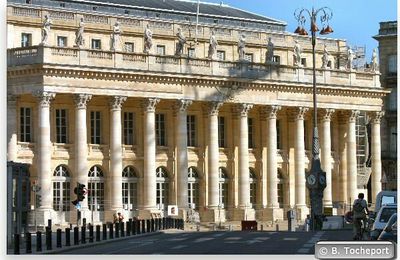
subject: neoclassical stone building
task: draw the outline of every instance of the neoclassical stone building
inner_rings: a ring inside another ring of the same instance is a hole
[[[30,179],[41,187],[41,204],[33,210],[39,224],[46,224],[50,217],[54,223],[76,223],[76,210],[71,203],[76,197],[73,191],[77,182],[84,183],[90,192],[82,203],[82,216],[95,222],[110,221],[116,211],[123,212],[125,218],[163,213],[168,205],[178,205],[181,216],[191,208],[199,212],[202,221],[224,221],[248,219],[267,220],[282,219],[287,209],[296,208],[299,219],[304,219],[309,210],[308,192],[305,185],[305,172],[310,168],[312,128],[312,55],[310,38],[285,31],[284,22],[222,5],[201,3],[196,35],[196,2],[176,1],[142,1],[140,5],[125,5],[126,1],[114,0],[104,3],[92,1],[10,0],[7,7],[8,55],[8,123],[8,161],[30,163]],[[383,98],[388,92],[380,87],[379,72],[354,70],[348,62],[346,40],[317,38],[316,75],[318,90],[318,109],[322,167],[327,174],[327,187],[324,193],[324,206],[340,213],[358,194],[359,166],[357,162],[357,115],[365,112],[372,120],[372,136],[371,193],[375,194],[381,190],[381,166],[380,123]],[[296,64],[294,58],[295,39],[301,47],[301,64]],[[238,46],[239,38],[245,39],[244,45]],[[324,44],[330,55],[324,57]],[[273,46],[266,47],[270,38]]]

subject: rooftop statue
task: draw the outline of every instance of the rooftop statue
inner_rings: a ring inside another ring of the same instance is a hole
[[[354,69],[353,68],[353,64],[354,56],[355,56],[353,52],[350,47],[348,47],[347,54],[347,68],[350,70]]]
[[[45,15],[45,21],[43,22],[42,31],[42,37],[40,45],[48,45],[48,38],[50,31],[52,23],[51,19],[50,19],[49,15]]]
[[[301,63],[302,50],[300,45],[298,41],[299,40],[295,40],[294,51],[294,56],[295,60],[294,61],[294,65],[297,66],[301,67],[302,66]]]
[[[267,44],[266,63],[267,61],[267,63],[271,63],[273,62],[274,50],[274,43],[273,45],[272,40],[270,36]]]
[[[186,39],[182,32],[181,28],[178,28],[178,33],[176,34],[178,39],[178,42],[176,47],[176,51],[175,55],[180,56],[183,54],[184,46],[186,42]]]
[[[79,24],[79,26],[75,34],[76,35],[75,44],[76,47],[80,47],[80,48],[84,46],[85,41],[84,40],[83,33],[84,35],[84,23],[83,18],[81,18]]]
[[[378,71],[378,63],[376,49],[375,47],[373,50],[371,61],[371,70],[374,71]]]
[[[149,28],[149,24],[148,23],[144,32],[144,53],[149,54],[153,44],[152,41],[152,32]]]
[[[245,52],[245,47],[246,41],[245,36],[243,33],[239,39],[238,43],[238,47],[239,61],[240,61],[244,60]]]
[[[117,51],[121,49],[119,48],[121,44],[120,40],[121,30],[119,25],[121,24],[117,21],[114,26],[113,28],[113,32],[111,36],[111,50],[113,51]]]
[[[212,29],[211,33],[208,52],[208,57],[209,59],[213,59],[216,52],[217,46],[218,46],[218,42],[215,35],[215,31],[213,30]]]

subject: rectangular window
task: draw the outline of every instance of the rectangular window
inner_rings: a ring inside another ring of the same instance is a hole
[[[253,145],[254,145],[253,140],[253,131],[254,127],[253,124],[253,120],[252,118],[248,118],[248,148],[254,148]]]
[[[245,53],[244,58],[246,61],[253,62],[253,54],[251,53]]]
[[[397,55],[390,55],[388,59],[388,73],[391,74],[397,74]]]
[[[273,58],[273,62],[279,64],[280,64],[280,56],[274,55]]]
[[[217,51],[217,60],[224,61],[226,56],[225,53],[225,51]]]
[[[122,198],[123,208],[126,210],[135,210],[137,206],[137,183],[133,182],[123,182],[122,185]]]
[[[218,141],[219,147],[225,147],[225,118],[223,117],[218,117]]]
[[[91,144],[100,144],[101,142],[101,112],[99,111],[91,111],[90,115],[91,125]]]
[[[193,58],[195,57],[195,49],[193,48],[188,48],[188,57]]]
[[[134,123],[135,119],[134,114],[133,112],[124,112],[124,124],[123,128],[124,134],[124,144],[127,145],[133,145],[135,141],[134,138]]]
[[[397,130],[396,126],[390,126],[390,154],[392,158],[395,157],[396,157],[397,151]]]
[[[33,34],[23,33],[21,35],[21,47],[27,47],[32,46],[32,35]]]
[[[282,149],[281,138],[281,127],[280,120],[276,120],[276,125],[277,141],[277,149]]]
[[[222,208],[226,208],[228,203],[228,183],[222,182],[219,183],[219,188],[220,198],[219,203],[221,207]]]
[[[55,211],[59,211],[60,209],[61,191],[60,186],[61,182],[53,182],[53,208]]]
[[[281,184],[276,185],[278,186],[277,190],[278,188],[278,203],[280,208],[283,208],[284,204],[284,199],[283,201],[284,197],[283,190],[284,190],[283,188],[283,184],[279,183]]]
[[[255,208],[256,204],[256,184],[257,183],[253,182],[251,183],[250,184],[250,201],[252,205],[252,208]]]
[[[68,138],[68,130],[67,125],[68,127],[68,121],[67,110],[65,109],[56,109],[56,142],[59,143],[67,143],[68,141],[67,136]]]
[[[196,124],[195,119],[196,119],[194,115],[188,115],[187,118],[187,145],[190,146],[195,147],[196,145]]]
[[[303,66],[304,67],[308,66],[307,65],[306,58],[301,58],[301,63]]]
[[[62,204],[63,202],[62,209],[64,211],[70,211],[70,206],[71,202],[70,197],[70,182],[63,182],[62,185],[63,188],[62,193]]]
[[[156,124],[156,145],[159,146],[166,146],[166,133],[165,118],[165,114],[156,114],[155,122]]]
[[[25,107],[21,107],[20,110],[20,141],[23,142],[32,142],[32,115],[31,108]]]
[[[130,52],[130,53],[134,52],[134,43],[130,42],[125,42],[125,50],[126,52]]]
[[[58,36],[57,39],[57,46],[60,47],[67,47],[67,37],[63,36]]]
[[[165,45],[157,45],[157,54],[160,55],[165,55]]]
[[[92,39],[91,44],[91,48],[94,49],[98,50],[101,49],[101,40],[99,39]]]
[[[104,211],[104,183],[102,182],[96,182],[90,181],[92,182],[88,182],[88,190],[90,190],[87,197],[88,198],[88,202],[89,210],[98,211]]]

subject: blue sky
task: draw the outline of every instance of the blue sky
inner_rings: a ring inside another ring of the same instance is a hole
[[[366,46],[367,61],[370,62],[371,53],[373,48],[378,47],[378,42],[372,36],[377,35],[379,30],[379,22],[397,20],[397,0],[224,0],[223,3],[235,7],[253,12],[262,15],[287,22],[287,31],[293,32],[297,26],[297,22],[293,15],[295,9],[303,7],[309,9],[313,7],[318,8],[326,6],[332,9],[333,13],[333,17],[330,24],[334,32],[327,37],[333,38],[346,39],[351,46]],[[220,3],[220,0],[199,0],[205,2],[211,2]]]

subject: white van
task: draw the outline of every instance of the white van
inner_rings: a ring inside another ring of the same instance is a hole
[[[376,217],[377,211],[378,213],[380,209],[383,205],[390,204],[397,204],[397,191],[382,191],[377,194],[375,202],[374,214]]]

